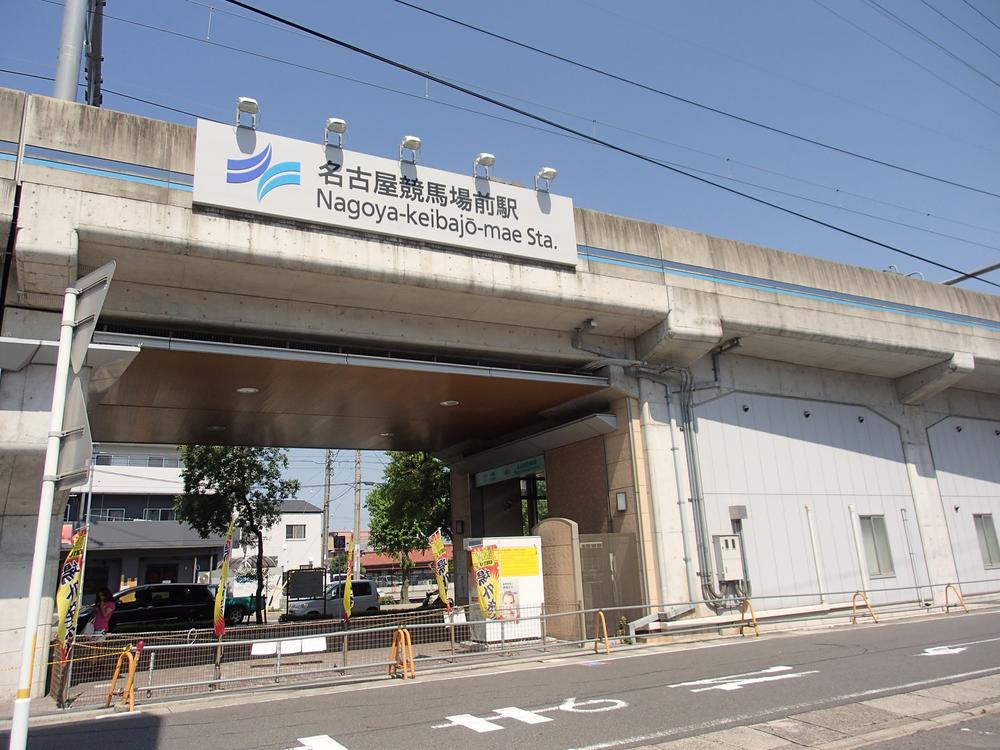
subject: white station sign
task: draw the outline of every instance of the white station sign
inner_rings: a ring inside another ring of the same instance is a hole
[[[576,265],[577,254],[572,199],[542,191],[518,187],[482,178],[442,171],[405,161],[382,158],[341,149],[335,146],[291,139],[251,129],[198,120],[193,195],[195,203],[284,218],[565,265]]]

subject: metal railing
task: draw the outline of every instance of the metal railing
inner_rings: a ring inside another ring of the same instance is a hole
[[[68,684],[61,686],[66,706],[91,707],[104,704],[115,664],[127,645],[141,639],[145,647],[136,655],[134,689],[137,701],[206,693],[309,683],[385,679],[398,666],[400,633],[403,629],[411,667],[440,669],[458,665],[527,659],[580,651],[581,647],[604,645],[607,653],[622,646],[643,645],[666,636],[697,638],[706,634],[741,633],[749,627],[805,622],[819,618],[841,617],[848,622],[854,591],[826,593],[827,601],[792,610],[768,610],[768,600],[818,596],[810,594],[736,598],[722,614],[710,614],[707,600],[584,609],[580,603],[520,609],[503,620],[482,620],[477,608],[456,607],[450,615],[440,609],[353,618],[348,621],[323,620],[231,628],[220,642],[207,630],[80,637],[76,644]],[[864,594],[885,600],[878,603],[880,613],[929,611],[924,597],[912,598],[913,586],[868,589]],[[944,590],[961,594],[958,582],[922,588],[943,590],[937,606],[945,613]],[[976,595],[976,604],[1000,604],[992,591]],[[671,621],[664,612],[686,610],[695,616]],[[998,585],[995,581],[970,581],[961,585],[985,584]],[[893,594],[909,591],[911,596],[892,599]],[[745,620],[748,609],[753,618],[753,626]]]

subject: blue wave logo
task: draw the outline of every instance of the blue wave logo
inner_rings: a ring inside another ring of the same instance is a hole
[[[227,159],[227,183],[244,183],[259,179],[257,186],[257,197],[258,203],[270,192],[275,188],[286,185],[300,185],[301,162],[281,162],[271,166],[272,154],[272,149],[270,143],[259,153],[245,159]]]

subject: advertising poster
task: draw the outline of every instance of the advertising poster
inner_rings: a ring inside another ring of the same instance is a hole
[[[498,552],[495,545],[476,547],[471,550],[474,578],[476,585],[478,602],[483,618],[490,620],[500,620],[500,615],[498,599],[500,587],[500,564]]]
[[[480,574],[483,553],[478,550],[490,550],[488,562],[499,580],[490,581],[494,595],[494,609],[482,610],[482,599],[479,608],[473,608],[473,639],[487,644],[540,639],[542,635],[541,617],[544,613],[544,590],[541,559],[541,541],[539,537],[487,537],[465,540],[465,548],[470,554],[473,579],[479,591],[479,581],[490,579]]]
[[[56,637],[60,661],[64,662],[68,660],[75,640],[82,589],[82,575],[83,557],[87,537],[86,530],[82,530],[74,536],[71,548],[62,567],[57,594],[57,603],[58,621]]]
[[[437,584],[439,597],[445,604],[446,610],[449,614],[452,610],[452,606],[447,594],[448,580],[448,562],[445,555],[445,546],[442,534],[440,528],[429,537],[433,559],[434,571]]]
[[[353,572],[354,566],[353,561],[355,549],[355,544],[352,538],[347,549],[346,564],[346,577],[344,581],[343,598],[343,617],[345,620],[350,619],[351,615],[354,598],[352,580],[353,582]]]
[[[230,523],[226,534],[221,571],[216,593],[214,609],[214,632],[217,638],[222,638],[225,632],[225,606],[227,581],[232,550],[232,540],[235,524],[235,517]]]

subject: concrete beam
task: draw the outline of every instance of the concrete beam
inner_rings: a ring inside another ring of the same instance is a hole
[[[675,308],[669,311],[666,318],[656,325],[642,333],[636,340],[638,358],[654,365],[665,366],[687,367],[711,351],[724,338],[721,320],[715,317],[689,316]]]
[[[905,405],[920,405],[928,399],[955,385],[975,369],[975,362],[972,352],[955,352],[950,359],[911,373],[895,380],[895,385],[900,402]]]

